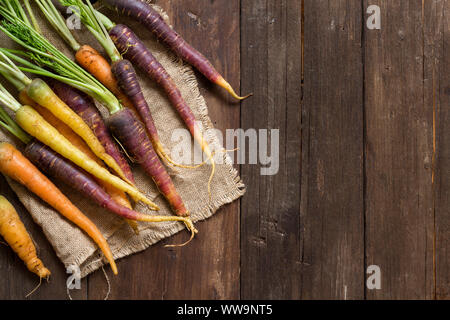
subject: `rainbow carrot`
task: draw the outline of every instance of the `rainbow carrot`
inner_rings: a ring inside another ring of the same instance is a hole
[[[211,183],[215,173],[215,162],[213,158],[213,154],[206,140],[202,135],[202,131],[197,124],[195,116],[191,109],[182,96],[174,81],[160,63],[156,59],[145,45],[134,33],[131,29],[124,25],[117,25],[108,32],[115,43],[117,47],[124,57],[131,61],[142,70],[159,85],[164,89],[170,101],[175,108],[194,138],[200,146],[202,150],[211,162],[212,170],[208,183],[208,192],[211,197]]]
[[[114,274],[118,274],[117,268],[112,253],[106,240],[92,221],[81,212],[78,208],[74,206],[66,196],[49,180],[26,158],[16,149],[10,143],[0,143],[0,172],[8,176],[14,180],[22,184],[50,205],[68,220],[72,222],[89,235],[92,240],[97,244],[110,264]]]
[[[130,221],[156,222],[169,221],[175,221],[184,222],[191,232],[192,238],[197,231],[190,220],[182,217],[145,215],[135,211],[127,207],[128,203],[124,205],[116,201],[106,192],[109,188],[104,189],[96,182],[94,178],[85,171],[61,156],[40,142],[33,139],[20,128],[2,108],[0,108],[0,125],[5,129],[11,133],[26,145],[25,154],[29,160],[33,162],[42,170],[82,193],[88,198],[92,200],[99,205],[124,218]],[[86,153],[91,157],[95,157],[86,145],[83,146],[83,142],[80,138],[77,144],[81,150]],[[60,123],[58,126],[62,132],[66,132],[71,128],[64,128],[64,124]],[[46,109],[36,106],[42,112],[46,113],[47,116],[53,117]],[[58,121],[54,117],[51,122]]]
[[[160,191],[168,201],[176,215],[181,216],[188,216],[189,214],[170,177],[158,157],[151,143],[146,136],[146,130],[144,125],[136,117],[132,111],[125,109],[119,114],[115,114],[108,119],[108,125],[110,129],[132,155],[139,162],[141,166],[154,181]]]
[[[127,178],[134,184],[135,180],[133,174],[129,165],[122,153],[118,148],[105,124],[101,115],[96,106],[92,98],[76,89],[56,80],[49,79],[48,82],[53,91],[59,96],[61,100],[67,104],[71,109],[81,117],[95,134],[106,151],[111,156],[112,156],[119,165]]]

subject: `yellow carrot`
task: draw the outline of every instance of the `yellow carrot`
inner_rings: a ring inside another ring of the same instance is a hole
[[[32,240],[14,207],[9,202],[5,197],[0,196],[0,234],[5,240],[11,248],[27,266],[28,270],[42,278],[47,278],[52,274],[44,265],[42,261],[38,258],[35,246]]]
[[[105,150],[103,146],[95,135],[81,117],[79,116],[59,98],[43,80],[39,79],[34,79],[31,84],[28,85],[26,91],[28,96],[40,105],[46,108],[55,116],[67,125],[84,140],[95,154],[101,159],[123,179],[128,183],[132,184],[127,178],[121,168],[117,163]]]
[[[94,161],[96,161],[99,166],[104,167],[103,162],[98,158],[84,141],[69,127],[51,113],[48,109],[44,108],[28,97],[25,91],[20,92],[19,99],[22,104],[32,106],[43,118],[76,147]],[[112,200],[125,207],[132,209],[131,205],[125,193],[112,186],[108,183],[95,177],[98,184],[102,186],[105,191],[111,196]],[[125,220],[137,235],[139,233],[137,221],[126,219]]]
[[[39,113],[29,106],[21,106],[16,112],[16,121],[25,131],[55,151],[79,166],[94,176],[127,193],[136,200],[140,200],[148,205],[154,210],[159,210],[158,206],[148,199],[134,187],[125,182],[116,176],[112,175],[108,170],[99,166],[95,161],[91,159],[76,147],[47,122],[42,117]]]

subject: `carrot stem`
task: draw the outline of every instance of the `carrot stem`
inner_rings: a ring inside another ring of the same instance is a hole
[[[32,140],[30,136],[18,126],[16,122],[12,120],[12,119],[6,111],[2,108],[0,108],[0,125],[24,143],[27,144]]]
[[[30,5],[29,0],[24,0],[24,3],[28,13],[30,16],[32,24],[35,30],[39,33],[41,33],[41,30],[36,18],[32,9]]]
[[[42,12],[52,26],[65,41],[75,52],[81,47],[77,40],[73,36],[66,24],[66,22],[59,12],[56,9],[53,5],[51,1],[47,0],[36,0],[36,2]],[[36,25],[34,28],[36,29]]]
[[[68,81],[74,81],[77,86],[81,87],[100,101],[104,102],[112,115],[123,108],[117,98],[97,80],[73,61],[67,57],[45,38],[22,20],[12,14],[10,9],[5,6],[0,4],[0,14],[5,20],[0,24],[0,28],[6,35],[29,51],[26,56],[41,65],[49,68],[53,70]],[[31,69],[35,69],[36,73],[43,73],[43,69],[39,67],[35,68],[31,67]]]

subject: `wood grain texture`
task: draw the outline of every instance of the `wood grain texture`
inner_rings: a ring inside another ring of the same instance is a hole
[[[433,105],[425,102],[424,75],[424,26],[423,5],[430,5],[431,1],[409,1],[364,1],[365,7],[372,3],[381,7],[381,30],[367,30],[365,40],[365,62],[366,158],[366,253],[367,265],[379,265],[382,273],[381,290],[366,290],[367,299],[418,299],[433,298],[433,208],[432,185],[433,131]]]
[[[363,181],[363,74],[361,40],[361,4],[357,1],[338,0],[334,1],[321,1],[305,0],[304,5],[304,100],[302,114],[302,190],[301,195],[302,265],[302,299],[364,299],[364,276]]]
[[[450,77],[449,73],[450,59],[447,51],[450,46],[450,1],[433,1],[425,7],[424,15],[425,19],[425,82],[427,106],[433,107],[435,118],[435,147],[436,151],[435,160],[435,186],[434,190],[435,202],[435,269],[435,295],[437,299],[450,299],[450,256],[448,248],[450,247],[450,134]]]
[[[218,129],[280,129],[279,168],[276,176],[261,176],[261,165],[242,165],[241,175],[247,185],[247,192],[242,200],[226,206],[210,219],[197,225],[201,233],[188,247],[167,250],[163,245],[182,242],[189,235],[181,233],[140,253],[118,261],[120,276],[114,278],[107,269],[112,286],[111,299],[450,299],[450,181],[450,82],[448,49],[450,45],[450,0],[411,0],[407,1],[365,0],[155,0],[170,15],[174,28],[210,59],[220,72],[243,94],[254,92],[254,96],[239,105],[221,89],[211,84],[197,72],[201,92],[205,96],[212,120]],[[40,255],[53,274],[50,284],[44,283],[31,299],[66,299],[65,270],[41,231],[1,177],[0,190],[15,206],[40,249]],[[9,248],[0,244],[0,273],[7,276],[0,278],[0,299],[21,299],[39,283]],[[71,291],[74,299],[104,299],[107,289],[103,273],[99,271],[84,280],[81,291]],[[381,290],[366,289],[366,267],[377,264],[381,269]],[[381,30],[366,29],[367,9],[370,4],[381,7]]]
[[[187,247],[173,249],[163,248],[164,244],[182,243],[187,237],[186,233],[179,234],[123,261],[119,261],[120,276],[113,279],[110,299],[236,299],[240,298],[239,287],[239,200],[219,210],[215,216],[197,225],[200,233]],[[239,0],[223,1],[191,0],[181,1],[153,1],[166,11],[171,19],[171,24],[185,39],[206,56],[235,88],[239,89]],[[238,128],[240,107],[221,90],[212,85],[197,72],[197,77],[200,81],[201,91],[205,98],[209,109],[209,113],[218,129]],[[105,295],[106,287],[104,276],[100,271],[89,277],[89,299],[100,299]],[[235,13],[231,15],[222,15],[223,11]]]
[[[261,175],[261,165],[249,164],[249,157],[246,158],[246,164],[242,166],[242,177],[246,184],[248,192],[242,200],[241,237],[241,296],[245,299],[275,299],[290,298],[295,299],[300,297],[300,269],[301,265],[300,248],[300,162],[301,146],[300,121],[301,97],[301,1],[293,0],[274,1],[258,0],[242,0],[241,4],[242,78],[242,91],[247,92],[254,92],[254,96],[243,103],[243,110],[241,114],[241,125],[244,130],[279,129],[279,169],[276,175]]]

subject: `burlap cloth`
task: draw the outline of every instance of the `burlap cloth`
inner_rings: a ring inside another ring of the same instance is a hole
[[[43,231],[55,250],[57,255],[66,267],[73,265],[80,266],[82,278],[100,268],[104,263],[101,252],[85,233],[64,218],[23,186],[7,178],[8,182],[37,224],[41,226]],[[197,169],[183,169],[169,170],[175,185],[195,221],[203,220],[211,216],[223,205],[231,202],[243,195],[245,187],[227,154],[221,153],[216,158],[224,159],[218,167],[212,185],[212,199],[208,200],[207,183],[210,173],[210,165]],[[129,226],[122,219],[98,206],[74,190],[58,182],[54,181],[64,194],[96,224],[108,241],[116,260],[146,249],[151,245],[186,228],[178,222],[157,223],[139,223],[140,235],[135,235]],[[152,35],[141,26],[128,19],[120,17],[105,9],[101,9],[117,23],[126,23],[139,35],[172,77],[197,118],[202,124],[211,147],[217,150],[222,148],[213,128],[204,98],[200,94],[196,77],[191,67],[184,63],[155,40]],[[184,124],[168,101],[163,91],[145,76],[139,74],[140,82],[149,105],[162,141],[169,152],[179,141],[172,141],[172,132],[176,129],[185,129]],[[157,214],[166,215],[172,214],[165,200],[157,191],[151,179],[136,165],[132,165],[138,188],[159,205],[161,209]],[[55,45],[72,58],[73,54],[42,17],[38,16],[44,35]],[[86,30],[74,32],[81,44],[88,44],[101,51],[99,46]],[[23,145],[0,129],[0,141],[8,141],[15,145],[19,150],[23,150]],[[1,47],[19,48],[3,34],[0,34]],[[143,213],[155,214],[142,204],[137,204],[135,209]],[[154,7],[167,19],[167,15],[158,7]],[[104,108],[100,106],[103,114],[108,115]],[[196,150],[192,147],[192,153]]]

